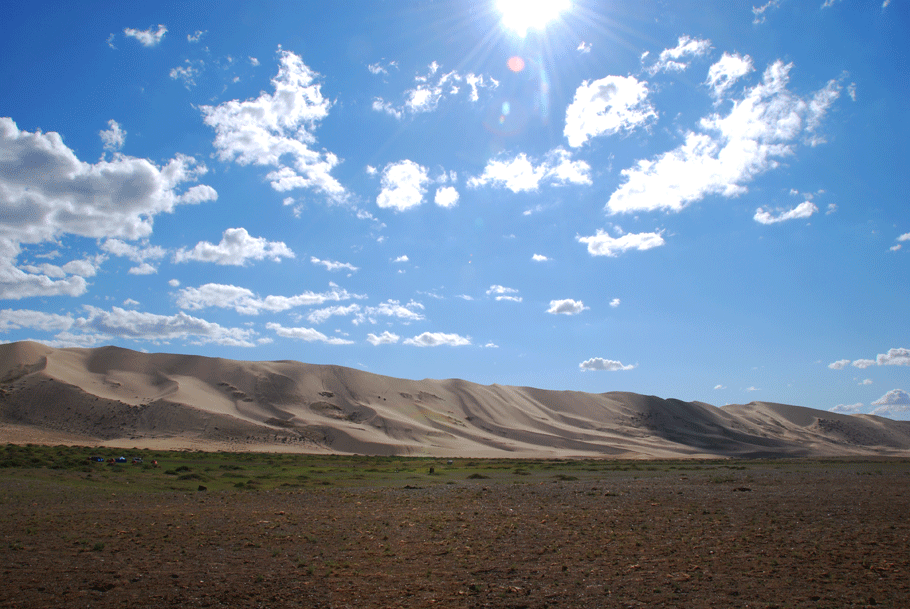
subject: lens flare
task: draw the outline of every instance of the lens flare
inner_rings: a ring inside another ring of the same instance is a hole
[[[525,63],[523,59],[519,56],[513,56],[507,60],[507,65],[510,70],[517,73],[522,71],[525,67]]]

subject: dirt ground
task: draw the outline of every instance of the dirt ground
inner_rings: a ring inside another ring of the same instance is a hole
[[[910,464],[884,468],[836,466],[762,468],[717,474],[666,472],[638,476],[601,474],[591,479],[519,483],[484,480],[388,487],[175,493],[105,493],[19,478],[0,478],[0,607],[327,607],[718,607],[910,607]]]

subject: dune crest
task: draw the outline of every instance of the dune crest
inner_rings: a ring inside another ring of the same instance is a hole
[[[457,379],[418,381],[392,378],[343,367],[286,361],[247,362],[177,354],[147,354],[116,347],[54,349],[33,342],[0,344],[0,440],[213,450],[264,450],[397,455],[551,457],[588,456],[635,458],[867,455],[910,455],[910,423],[865,416],[851,416],[793,406],[760,402],[717,408],[707,404],[620,392],[597,394],[494,385],[484,386]]]

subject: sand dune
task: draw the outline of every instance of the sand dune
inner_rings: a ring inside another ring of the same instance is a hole
[[[484,386],[457,379],[417,381],[387,377],[338,366],[313,365],[290,361],[248,362],[174,354],[146,354],[116,347],[56,349],[29,342],[0,345],[0,441],[93,444],[131,447],[286,451],[400,455],[549,457],[592,456],[647,458],[743,456],[910,455],[910,424],[865,415],[849,416],[794,406],[758,402],[721,408],[706,404],[618,392],[599,394],[494,385]]]

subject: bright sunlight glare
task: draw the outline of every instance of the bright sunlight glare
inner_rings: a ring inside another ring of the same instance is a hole
[[[502,15],[502,23],[508,28],[513,30],[519,35],[524,37],[529,29],[541,29],[571,7],[571,0],[498,0],[497,7]]]

